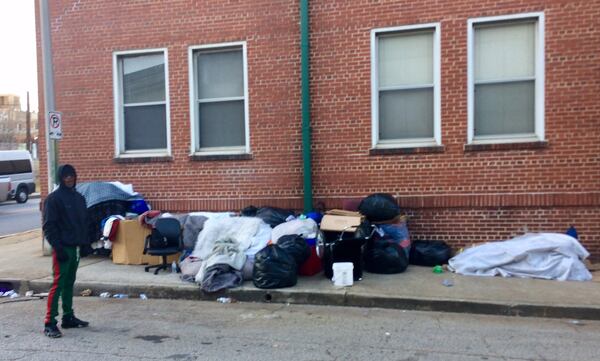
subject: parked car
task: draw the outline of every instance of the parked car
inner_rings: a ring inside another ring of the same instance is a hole
[[[3,178],[0,178],[0,202],[2,202],[8,200],[10,196],[11,185],[11,181],[10,178],[5,177],[1,177]]]
[[[35,176],[33,170],[31,154],[27,151],[13,150],[15,151],[0,151],[0,178],[8,178],[10,185],[8,193],[8,199],[15,199],[19,203],[25,203],[28,199],[30,194],[35,192]]]

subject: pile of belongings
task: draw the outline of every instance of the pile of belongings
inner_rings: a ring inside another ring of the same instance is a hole
[[[128,215],[135,215],[140,214],[148,210],[149,206],[140,194],[134,191],[131,184],[124,184],[120,182],[85,182],[76,184],[76,190],[85,198],[88,215],[88,237],[92,242],[89,247],[82,247],[81,252],[82,257],[92,253],[106,255],[110,254],[111,242],[114,238],[119,221]]]
[[[589,256],[589,252],[573,237],[568,235],[555,233],[533,233],[524,235],[502,242],[492,242],[476,246],[468,249],[449,260],[449,269],[457,273],[467,275],[515,277],[584,281],[591,280],[592,276],[583,262]]]
[[[310,249],[306,240],[316,238],[318,227],[316,222],[309,218],[296,218],[293,212],[271,207],[255,208],[243,210],[241,217],[226,216],[222,217],[210,217],[204,223],[202,229],[198,234],[193,250],[180,264],[183,279],[196,281],[205,292],[213,292],[226,288],[240,286],[244,280],[253,280],[257,287],[266,288],[290,287],[296,284],[299,267],[310,257]]]
[[[392,274],[404,272],[408,266],[411,247],[411,242],[406,222],[407,220],[406,216],[402,215],[399,207],[393,196],[383,193],[375,193],[363,199],[359,204],[358,209],[366,218],[374,228],[375,232],[366,244],[364,251],[364,265],[366,270],[372,273]]]
[[[293,211],[272,207],[250,207],[242,209],[240,217],[229,213],[215,218],[206,213],[208,219],[204,222],[191,251],[189,241],[184,241],[188,250],[182,257],[180,265],[183,280],[196,282],[204,292],[215,292],[225,288],[237,287],[247,280],[252,280],[256,287],[268,289],[294,286],[297,282],[298,275],[313,275],[321,272],[323,265],[327,263],[317,251],[317,239],[323,239],[324,235],[319,229],[319,223],[323,215],[316,212],[298,216]],[[379,273],[401,273],[407,268],[411,243],[406,222],[406,217],[402,215],[393,197],[386,194],[375,194],[363,199],[359,207],[361,212],[360,218],[364,220],[372,237],[364,237],[370,241],[360,248],[358,263],[363,264],[363,247],[365,268],[369,271]]]

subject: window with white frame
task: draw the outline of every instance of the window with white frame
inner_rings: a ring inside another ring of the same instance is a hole
[[[541,14],[517,15],[469,20],[469,142],[503,142],[544,140],[543,107],[544,72],[543,57],[543,18]]]
[[[372,81],[373,137],[373,146],[383,148],[387,147],[428,146],[441,144],[440,127],[439,60],[439,24],[426,24],[421,25],[372,30]]]
[[[190,76],[192,127],[192,153],[240,153],[249,152],[248,141],[248,111],[246,61],[245,42],[190,47]]]
[[[165,49],[140,52],[125,52],[115,53],[115,104],[118,155],[152,153],[165,154],[169,152],[169,118],[166,62]]]

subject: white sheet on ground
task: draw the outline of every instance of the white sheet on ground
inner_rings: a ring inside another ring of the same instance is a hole
[[[584,281],[591,280],[592,276],[582,261],[589,256],[587,250],[574,238],[567,235],[554,233],[534,233],[525,235],[501,242],[493,242],[470,248],[449,260],[449,269],[454,272],[466,275],[474,275],[491,276],[500,275],[504,277],[517,277]]]

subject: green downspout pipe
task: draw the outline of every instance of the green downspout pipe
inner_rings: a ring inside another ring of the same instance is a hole
[[[313,211],[311,167],[311,144],[310,111],[310,86],[309,79],[310,75],[309,66],[309,9],[308,0],[300,0],[301,55],[301,93],[302,98],[301,102],[302,112],[302,145],[303,169],[304,212]]]

